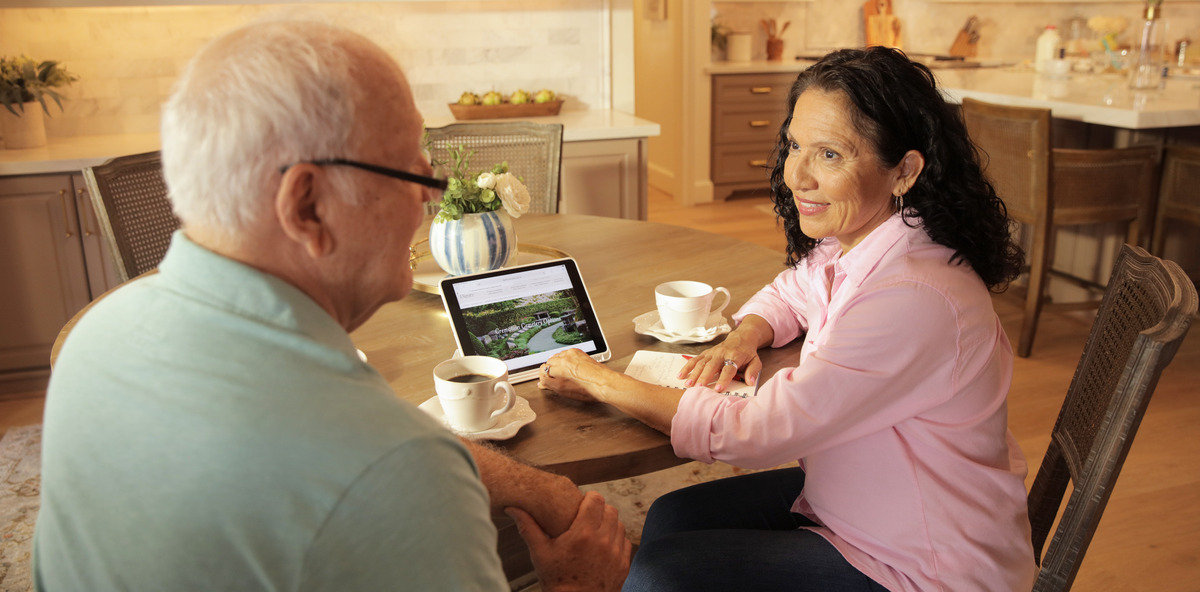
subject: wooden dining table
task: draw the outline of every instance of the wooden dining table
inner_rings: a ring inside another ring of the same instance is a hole
[[[732,304],[723,312],[727,317],[785,268],[784,253],[720,235],[659,223],[582,215],[544,214],[523,216],[515,221],[523,259],[546,259],[553,250],[573,257],[577,262],[613,357],[606,365],[622,372],[635,352],[642,349],[686,353],[700,353],[711,344],[671,344],[636,332],[632,319],[655,309],[654,289],[659,283],[675,280],[694,280],[729,289]],[[526,399],[538,417],[509,439],[494,443],[522,461],[565,475],[580,484],[608,481],[663,469],[688,461],[675,456],[668,437],[606,404],[578,402],[538,388],[535,380],[514,385],[518,395]],[[435,396],[432,374],[433,366],[455,354],[455,342],[439,295],[415,289],[406,299],[383,306],[369,321],[351,334],[356,345],[392,386],[397,396],[417,405]],[[787,347],[763,352],[765,378],[780,368],[798,364],[800,341]],[[432,284],[428,261],[420,266],[418,278],[426,289]]]
[[[784,253],[720,235],[671,225],[634,220],[571,214],[530,214],[516,220],[519,248],[516,265],[566,255],[575,258],[613,357],[606,363],[615,370],[624,370],[635,351],[643,349],[691,354],[702,351],[711,344],[666,343],[634,331],[633,319],[655,309],[654,286],[669,280],[693,280],[727,288],[732,295],[725,318],[785,268]],[[564,475],[580,485],[636,476],[688,462],[674,454],[668,437],[606,404],[577,402],[539,389],[533,381],[514,385],[517,394],[526,399],[538,417],[509,439],[493,443],[521,461]],[[432,368],[455,353],[455,344],[436,284],[443,273],[426,257],[416,256],[417,288],[403,300],[385,305],[350,337],[391,386],[397,396],[417,406],[435,395]],[[527,548],[511,518],[496,514],[497,548],[506,575],[512,582],[531,577],[533,567]],[[779,369],[798,364],[802,339],[785,347],[763,351],[763,381]],[[90,309],[91,303],[62,328],[52,350],[51,364],[75,323]],[[427,235],[428,218],[417,236]]]

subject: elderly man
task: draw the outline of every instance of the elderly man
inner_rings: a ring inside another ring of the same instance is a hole
[[[130,283],[97,304],[66,340],[49,387],[45,421],[43,502],[35,539],[34,566],[38,590],[508,590],[497,555],[490,509],[507,511],[518,522],[546,590],[617,589],[628,568],[629,545],[615,511],[594,493],[585,496],[571,483],[460,440],[392,393],[386,380],[358,357],[348,334],[385,303],[406,297],[413,283],[406,256],[424,204],[439,185],[421,148],[422,124],[405,77],[391,58],[364,37],[317,22],[282,20],[254,24],[215,39],[194,58],[164,109],[162,132],[164,172],[181,223],[158,274]]]

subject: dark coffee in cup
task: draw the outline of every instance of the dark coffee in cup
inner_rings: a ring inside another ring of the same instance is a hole
[[[494,377],[477,374],[465,374],[448,379],[452,382],[467,383],[484,382]]]

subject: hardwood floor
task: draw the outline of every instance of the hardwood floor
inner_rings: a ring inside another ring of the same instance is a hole
[[[1117,485],[1084,561],[1074,590],[1094,592],[1192,592],[1200,590],[1200,399],[1195,395],[1200,381],[1200,329],[1195,329],[1162,376]],[[1030,464],[1027,486],[1031,482],[1049,440],[1049,434],[1091,326],[1088,313],[1043,313],[1032,357],[1016,361],[1010,399],[1010,425]],[[677,206],[670,197],[651,188],[649,208],[650,221],[687,226],[752,242],[780,251],[782,264],[783,241],[766,197],[740,198],[725,202],[689,207]],[[0,399],[0,430],[40,421],[44,394],[32,392],[30,397]],[[1012,295],[997,295],[993,302],[1009,335],[1015,335],[1020,325],[1020,304]]]
[[[1200,328],[1194,328],[1162,376],[1097,531],[1086,554],[1073,589],[1091,592],[1194,592],[1200,590],[1200,398],[1196,397],[1200,378]],[[1009,401],[1010,427],[1026,455],[1030,468],[1025,486],[1030,486],[1047,447],[1050,433],[1091,327],[1091,313],[1042,313],[1032,357],[1016,359]],[[761,196],[690,207],[677,206],[668,195],[651,188],[649,220],[692,227],[783,250],[785,243],[765,209],[770,199]],[[1008,335],[1015,337],[1020,329],[1021,303],[1012,295],[995,295],[994,304]]]

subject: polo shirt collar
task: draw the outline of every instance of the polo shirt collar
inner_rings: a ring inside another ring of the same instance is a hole
[[[281,279],[209,250],[191,241],[180,229],[173,234],[168,250],[158,269],[171,286],[182,291],[184,295],[220,305],[243,316],[305,335],[321,343],[355,354],[354,345],[345,329],[310,297],[294,286]]]

